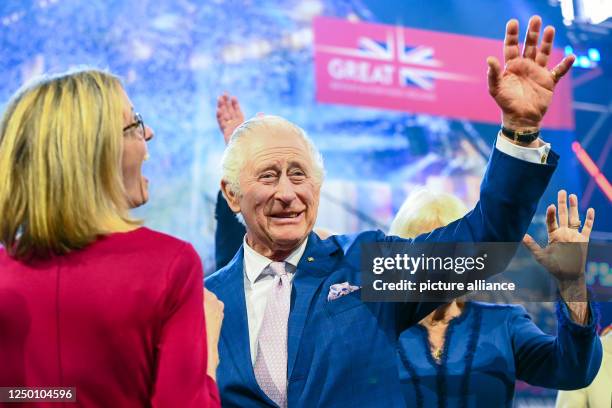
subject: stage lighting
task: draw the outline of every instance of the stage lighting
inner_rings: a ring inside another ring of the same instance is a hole
[[[594,62],[598,62],[601,60],[600,51],[594,48],[590,48],[588,51],[588,55],[590,60]]]
[[[582,68],[590,68],[591,66],[591,62],[587,56],[582,56],[578,57],[578,65]]]
[[[563,17],[563,21],[565,25],[570,25],[575,22],[580,23],[600,24],[612,16],[612,3],[608,0],[559,0]]]
[[[601,61],[601,54],[599,50],[595,48],[588,48],[588,50],[583,49],[574,49],[572,46],[568,45],[564,47],[565,56],[566,55],[572,54],[576,55],[576,59],[572,65],[582,68],[594,68],[598,66]]]

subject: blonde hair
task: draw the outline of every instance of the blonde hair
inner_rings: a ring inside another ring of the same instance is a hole
[[[64,253],[86,246],[102,234],[130,229],[140,222],[129,218],[127,198],[123,186],[121,163],[123,144],[122,137],[124,100],[120,80],[111,74],[95,70],[81,70],[52,76],[43,76],[17,91],[10,101],[0,123],[0,241],[11,255],[17,258],[35,258]]]
[[[430,232],[435,229],[446,225],[464,216],[467,212],[467,208],[461,200],[451,194],[445,193],[435,193],[425,189],[421,189],[412,193],[404,202],[392,222],[389,233],[391,235],[396,235],[405,238],[414,238],[419,235]]]
[[[239,177],[247,159],[247,152],[245,148],[247,140],[246,136],[254,134],[259,131],[265,131],[271,128],[284,128],[286,131],[295,133],[304,141],[311,156],[314,169],[314,178],[320,185],[323,180],[325,171],[322,156],[312,141],[308,136],[304,130],[295,124],[281,117],[272,115],[259,115],[246,121],[234,130],[222,159],[222,179],[227,182],[232,192],[238,195],[240,194]]]
[[[437,228],[445,226],[454,221],[464,216],[467,212],[467,208],[461,200],[452,194],[444,193],[435,193],[425,189],[420,189],[413,192],[404,202],[395,217],[392,223],[389,231],[390,235],[396,235],[405,238],[414,238],[422,234],[428,233]],[[439,321],[444,319],[447,311],[454,301],[450,302],[440,306],[428,315],[431,316],[432,321]],[[459,309],[463,309],[465,305],[465,300],[459,299],[455,301]],[[422,321],[426,320],[426,316]]]

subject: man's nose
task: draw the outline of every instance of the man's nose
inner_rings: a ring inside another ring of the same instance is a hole
[[[294,188],[294,186],[290,179],[284,174],[280,178],[277,187],[276,198],[282,201],[286,204],[288,204],[296,198],[296,194]]]

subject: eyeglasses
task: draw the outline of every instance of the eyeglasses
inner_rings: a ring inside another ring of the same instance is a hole
[[[143,137],[144,138],[146,134],[145,127],[142,117],[139,113],[134,113],[135,120],[136,121],[132,123],[123,128],[124,133],[132,130],[135,129],[139,130],[139,136]]]

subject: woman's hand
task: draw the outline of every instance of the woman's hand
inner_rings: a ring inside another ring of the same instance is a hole
[[[207,374],[216,381],[216,371],[219,363],[218,344],[222,323],[224,316],[224,304],[218,299],[214,293],[204,288],[204,308],[206,325],[207,343],[208,350],[207,361]]]
[[[573,194],[569,196],[569,213],[567,205],[567,193],[562,189],[558,194],[558,209],[559,221],[557,223],[556,208],[553,203],[547,208],[546,219],[548,234],[548,246],[541,248],[532,237],[526,234],[523,241],[533,254],[537,261],[545,267],[560,282],[574,281],[584,278],[584,273],[589,237],[593,226],[595,214],[593,208],[588,209],[584,226],[580,232],[581,223],[579,219],[577,197]]]
[[[551,205],[547,208],[546,219],[548,234],[548,245],[544,248],[540,247],[529,234],[525,235],[523,242],[532,253],[537,261],[541,264],[557,279],[561,296],[568,304],[572,312],[574,320],[582,322],[586,321],[586,303],[587,298],[585,278],[585,267],[589,238],[594,223],[595,213],[592,207],[588,209],[584,225],[580,231],[581,222],[579,218],[577,197],[573,194],[569,196],[569,212],[567,205],[567,193],[562,189],[558,194],[558,223],[555,206]]]

